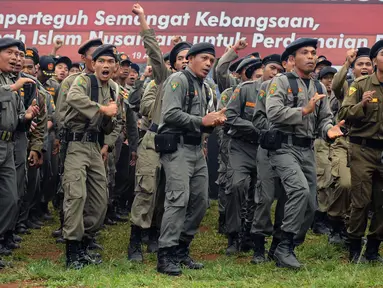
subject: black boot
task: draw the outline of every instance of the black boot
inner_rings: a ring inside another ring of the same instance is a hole
[[[52,232],[52,236],[55,238],[63,237],[62,236],[62,229],[60,226],[60,228]]]
[[[131,225],[131,229],[130,242],[128,248],[128,260],[134,261],[137,262],[143,262],[142,245],[141,237],[141,233],[142,229],[138,226],[134,225]]]
[[[4,256],[8,256],[12,255],[12,250],[8,249],[4,243],[4,240],[0,241],[0,255]]]
[[[362,246],[362,240],[360,239],[350,239],[349,242],[350,242],[349,251],[349,259],[351,263],[358,264],[358,263],[362,264],[367,262],[365,257],[362,254],[361,256]]]
[[[325,222],[326,214],[325,212],[316,211],[312,228],[313,233],[319,235],[328,235],[330,232],[329,228],[327,227]]]
[[[344,245],[344,240],[343,240],[341,235],[342,221],[340,220],[331,220],[331,231],[329,237],[328,235],[328,240],[329,244],[336,245]]]
[[[19,236],[17,234],[13,234],[13,241],[17,243],[18,243],[22,242],[23,239]]]
[[[158,236],[159,238],[158,232],[156,227],[151,227],[149,233],[149,242],[147,246],[147,252],[150,253],[157,253],[158,251]]]
[[[228,236],[228,246],[226,250],[226,255],[230,256],[231,255],[239,253],[240,249],[240,238],[238,233],[230,233]]]
[[[266,260],[265,255],[265,237],[262,235],[260,235],[256,234],[258,235],[253,235],[254,251],[253,257],[251,261],[252,264],[260,264],[268,261]]]
[[[24,235],[31,234],[31,233],[28,229],[26,225],[23,223],[18,223],[16,229],[16,233],[19,234]]]
[[[275,252],[275,251],[277,248],[277,247],[281,241],[281,240],[275,237],[273,237],[272,242],[270,248],[268,252],[268,259],[271,261],[276,261],[274,256]]]
[[[90,253],[88,248],[90,243],[91,243],[92,239],[87,237],[84,237],[82,241],[82,245],[79,252],[80,260],[80,262],[84,264],[84,265],[88,265],[92,264],[94,265],[98,265],[102,263],[101,254],[100,256],[97,252],[97,255]]]
[[[218,233],[224,235],[226,234],[225,214],[224,213],[220,213],[219,215],[218,224]]]
[[[176,247],[170,247],[168,248],[159,248],[158,252],[157,269],[158,272],[164,274],[172,276],[178,276],[182,274],[182,273],[179,262],[178,261],[176,251],[175,252]]]
[[[80,259],[81,242],[79,241],[67,240],[66,243],[66,267],[72,269],[78,270],[83,268],[85,264],[81,262]]]
[[[283,267],[295,269],[299,269],[301,265],[298,261],[294,253],[294,234],[292,233],[283,232],[282,239],[277,248],[275,251],[274,256],[277,262],[277,266],[279,267]]]
[[[2,269],[6,267],[6,263],[0,258],[0,269]]]
[[[103,250],[103,246],[97,243],[95,238],[93,238],[95,237],[91,238],[91,240],[88,246],[88,249],[91,250]]]
[[[383,259],[380,255],[379,252],[379,248],[381,241],[376,239],[373,239],[369,238],[367,242],[367,244],[365,254],[365,258],[370,262],[376,262],[383,263]]]
[[[198,263],[196,262],[191,258],[189,253],[190,253],[189,249],[190,243],[182,242],[184,241],[179,241],[179,244],[176,251],[178,259],[178,262],[184,267],[190,269],[198,270],[204,268],[204,266],[202,263]]]
[[[7,249],[12,250],[19,249],[20,247],[20,245],[16,243],[13,239],[13,231],[9,231],[5,233],[4,238],[4,244]]]

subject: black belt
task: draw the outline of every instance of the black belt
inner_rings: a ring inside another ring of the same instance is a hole
[[[149,128],[149,131],[156,133],[157,133],[158,129],[159,126],[157,125],[158,124],[152,123]]]
[[[372,139],[368,139],[359,137],[349,137],[349,141],[354,144],[362,145],[373,149],[379,149],[383,150],[383,140]]]
[[[282,140],[282,143],[290,144],[289,141],[289,137],[291,137],[293,145],[305,148],[309,148],[312,147],[314,140],[310,138],[302,138],[291,135],[285,135]]]
[[[80,133],[72,132],[68,134],[67,141],[77,141],[94,142],[94,143],[98,142],[99,137],[99,133]]]
[[[14,133],[12,132],[4,131],[0,130],[0,140],[7,142],[10,142],[14,140]]]
[[[178,139],[178,143],[181,143],[181,137],[183,138],[183,144],[190,145],[198,146],[201,145],[202,140],[201,137],[190,136],[180,136]]]

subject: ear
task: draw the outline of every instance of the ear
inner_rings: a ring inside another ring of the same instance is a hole
[[[289,59],[288,57],[289,61],[291,61],[293,63],[295,63],[295,57],[293,55],[289,55]]]
[[[92,67],[95,72],[95,67],[96,63],[93,59],[92,62]]]
[[[376,56],[373,60],[373,66],[376,66],[377,64],[377,58]]]
[[[85,63],[86,56],[85,55],[81,55],[81,61],[82,59]]]

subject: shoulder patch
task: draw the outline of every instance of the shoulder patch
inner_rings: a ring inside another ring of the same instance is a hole
[[[170,82],[170,85],[173,92],[175,92],[175,91],[179,86],[179,82]]]
[[[86,85],[86,80],[82,77],[78,77],[77,84],[78,86],[82,86]]]
[[[233,93],[230,99],[231,101],[232,99],[232,101],[236,99],[238,94],[240,91],[240,89],[238,88],[236,88]]]
[[[265,96],[266,92],[264,90],[260,90],[259,94],[258,95],[258,99],[260,100]]]
[[[349,89],[348,96],[352,96],[357,90],[357,88],[353,86],[352,85]]]
[[[271,85],[269,89],[269,95],[271,96],[275,94],[273,93],[275,93],[277,88],[277,84],[275,83],[271,84]]]

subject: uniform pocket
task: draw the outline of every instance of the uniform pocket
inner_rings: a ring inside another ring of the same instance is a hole
[[[67,175],[64,175],[63,181],[63,185],[65,196],[68,199],[78,199],[83,197],[85,190],[84,192],[85,187],[83,187],[83,184],[81,180],[81,176],[79,174],[75,173],[71,173]]]
[[[166,186],[166,193],[165,197],[166,197],[165,205],[169,207],[185,207],[186,205],[186,199],[185,190],[182,184],[174,183],[167,181]]]
[[[153,169],[145,167],[147,169],[140,169],[136,171],[137,183],[136,192],[144,192],[152,194],[156,189],[157,185],[156,168],[153,168]]]
[[[370,183],[362,182],[355,185],[355,186],[351,188],[351,194],[352,204],[355,208],[359,209],[363,209],[370,204],[371,201],[372,189],[371,185],[368,184]]]
[[[362,122],[368,122],[375,123],[378,121],[378,117],[379,107],[377,103],[367,103],[366,110],[366,116],[363,120],[362,118]]]
[[[338,178],[340,177],[339,168],[340,164],[340,160],[337,158],[332,158],[331,165],[331,173],[334,178]]]

